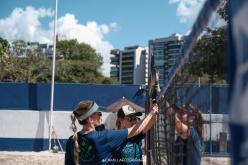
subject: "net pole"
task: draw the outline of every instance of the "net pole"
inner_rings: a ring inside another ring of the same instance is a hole
[[[55,0],[55,6],[54,19],[53,36],[53,52],[52,69],[52,73],[51,90],[50,106],[49,125],[49,150],[51,150],[52,135],[53,129],[53,118],[54,102],[54,89],[55,73],[55,68],[56,52],[56,30],[57,18],[57,14],[58,0]]]

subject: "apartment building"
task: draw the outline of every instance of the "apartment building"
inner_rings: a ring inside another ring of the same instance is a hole
[[[180,50],[182,45],[184,41],[184,37],[181,35],[177,33],[175,33],[168,37],[160,38],[152,40],[149,40],[149,56],[151,59],[151,68],[155,68],[159,70],[160,74],[160,84],[163,85],[165,84],[171,69],[175,62],[178,56],[181,55],[181,51]]]
[[[125,47],[124,50],[115,49],[110,52],[113,56],[111,58],[111,63],[112,65],[110,74],[111,78],[113,78],[117,80],[122,84],[129,84],[136,85],[147,84],[148,80],[148,55],[147,51],[144,47],[137,45],[133,46]]]

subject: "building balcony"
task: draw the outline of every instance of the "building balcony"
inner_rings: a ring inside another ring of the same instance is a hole
[[[119,69],[117,68],[111,68],[110,73],[110,75],[116,76],[119,76]],[[112,77],[113,76],[111,76],[111,77]]]
[[[110,58],[111,62],[110,63],[115,65],[119,65],[119,57],[112,57]]]
[[[119,68],[115,67],[111,67],[111,69],[110,67],[111,71],[115,72],[113,71],[119,71]]]
[[[119,79],[119,75],[117,74],[110,73],[110,77],[112,78]]]
[[[133,61],[127,60],[129,61],[122,61],[122,65],[124,66],[125,65],[129,65],[133,66],[134,65],[134,61]]]
[[[132,59],[126,59],[122,60],[122,63],[134,63],[134,60]]]
[[[111,60],[110,64],[115,65],[117,65],[118,67],[119,63],[117,62],[112,62]]]
[[[122,74],[121,78],[122,76],[122,79],[133,79],[133,74],[129,74],[125,75]]]
[[[133,64],[125,64],[127,65],[122,65],[122,68],[128,68],[133,69]]]
[[[129,57],[122,56],[122,61],[131,60],[132,60],[133,62],[134,58],[133,56]]]
[[[122,82],[120,83],[125,84],[133,84],[133,80],[132,79],[128,79],[126,80],[122,80]]]
[[[128,58],[132,57],[132,59],[135,55],[135,53],[134,52],[130,52],[126,53],[128,52],[123,52],[122,54],[122,58],[123,58],[127,57],[125,58],[130,57]]]
[[[122,74],[126,74],[131,73],[133,74],[133,69],[124,69],[126,70],[122,70]]]
[[[111,70],[110,73],[113,74],[119,74],[119,71],[117,70]]]
[[[114,55],[119,56],[121,52],[119,49],[114,49],[110,51],[110,54]]]

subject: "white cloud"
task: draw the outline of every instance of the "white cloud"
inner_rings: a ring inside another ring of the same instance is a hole
[[[113,28],[118,28],[118,26],[116,22],[114,22],[110,24],[110,27]]]
[[[9,17],[0,20],[0,36],[11,41],[20,39],[28,41],[37,41],[41,43],[52,42],[53,32],[53,22],[49,22],[49,28],[45,29],[42,25],[41,18],[48,17],[52,18],[53,13],[51,9],[46,9],[42,8],[36,9],[32,7],[26,7],[25,9],[17,8],[13,10]],[[98,24],[95,22],[88,22],[85,24],[80,24],[73,14],[68,13],[58,19],[57,24],[57,30],[58,34],[63,36],[67,39],[76,39],[80,42],[84,42],[91,45],[99,53],[103,56],[103,64],[101,68],[101,72],[106,76],[109,76],[110,72],[110,50],[114,48],[105,38],[104,39],[105,35],[114,30],[119,26],[114,22],[110,24]]]
[[[110,50],[114,48],[113,47],[109,42],[104,39],[104,35],[110,32],[113,28],[113,26],[104,24],[99,25],[95,22],[87,22],[86,25],[79,24],[77,20],[73,14],[66,14],[66,15],[58,19],[57,29],[58,33],[64,36],[68,39],[75,39],[75,38],[80,42],[84,42],[89,44],[94,48],[95,48],[97,52],[100,52],[103,57],[103,64],[101,68],[102,73],[106,76],[109,76],[110,72]]]
[[[182,23],[190,22],[194,22],[197,16],[205,1],[206,0],[169,0],[169,3],[172,4],[178,4],[177,9],[177,15]]]
[[[37,40],[43,42],[47,42],[51,39],[50,38],[49,32],[48,32],[42,28],[41,23],[38,19],[45,17],[51,17],[52,13],[51,9],[47,9],[41,8],[37,9],[37,10],[32,7],[29,6],[24,9],[20,8],[15,8],[12,12],[8,17],[4,19],[0,19],[0,36],[7,39],[12,41],[15,40],[21,39],[29,41],[32,41]]]
[[[169,0],[169,3],[172,4],[177,4],[177,15],[182,23],[191,22],[195,22],[196,19],[203,5],[206,0]],[[218,27],[222,26],[226,24],[224,20],[222,19],[221,18],[217,12],[214,12],[210,20],[209,21],[209,26],[212,27]]]
[[[216,12],[214,12],[209,21],[208,26],[212,28],[220,27],[226,25],[226,23],[224,19],[222,19],[220,15]]]
[[[119,31],[120,29],[119,25],[115,22],[114,22],[110,24],[110,28],[111,27],[113,31]]]
[[[191,32],[191,30],[188,30],[185,34],[187,37]]]

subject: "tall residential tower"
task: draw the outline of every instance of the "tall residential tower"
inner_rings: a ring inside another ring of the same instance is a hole
[[[117,80],[122,84],[129,84],[136,85],[147,84],[148,78],[148,55],[147,51],[144,47],[136,45],[134,46],[125,47],[124,50],[115,49],[110,52],[113,56],[114,55],[111,59],[111,63],[112,65],[110,74],[111,78],[113,78]]]
[[[159,80],[161,85],[165,85],[167,79],[171,69],[173,65],[174,65],[177,58],[181,54],[180,50],[184,40],[184,37],[176,33],[168,37],[155,39],[153,40],[149,40],[149,56],[152,60],[151,61],[152,65],[151,63],[152,68],[155,68],[159,70],[160,74],[160,80]]]

